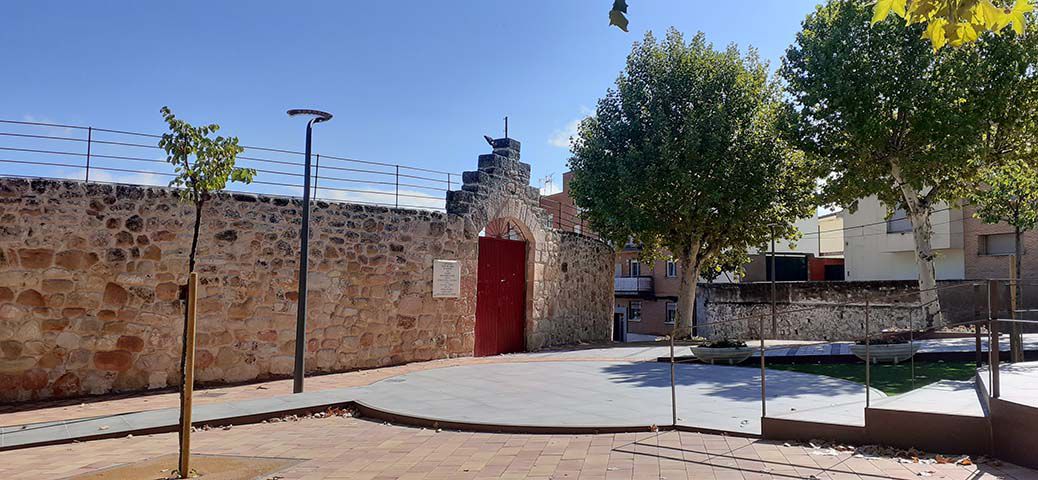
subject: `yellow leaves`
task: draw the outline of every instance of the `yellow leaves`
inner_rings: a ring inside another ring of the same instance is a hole
[[[1024,15],[1034,10],[1033,6],[1029,0],[1017,0],[1014,6],[1007,16],[1009,16],[1015,32],[1019,35],[1023,35],[1025,32],[1025,25],[1026,21]]]
[[[872,20],[872,24],[875,24],[884,20],[888,17],[890,12],[893,11],[900,17],[905,17],[907,12],[906,11],[907,0],[877,0],[876,6],[874,10],[874,15]]]
[[[1008,0],[876,0],[872,22],[874,24],[885,20],[891,12],[906,20],[907,24],[923,23],[927,25],[922,37],[929,40],[936,51],[949,44],[955,47],[976,41],[983,32],[1000,32],[1011,24],[1017,34],[1024,35],[1026,20],[1025,15],[1034,9],[1031,0],[1016,0],[1011,9],[998,6],[994,2],[1006,2],[1008,6]]]

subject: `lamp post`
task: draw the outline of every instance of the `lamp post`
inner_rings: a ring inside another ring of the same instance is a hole
[[[309,115],[313,117],[308,121],[306,131],[302,222],[300,236],[300,256],[299,265],[297,319],[296,324],[296,336],[293,393],[303,393],[304,365],[304,357],[306,346],[305,330],[306,318],[308,259],[309,225],[312,128],[314,124],[331,120],[332,114],[322,111],[306,109],[292,109],[287,112],[289,116]]]

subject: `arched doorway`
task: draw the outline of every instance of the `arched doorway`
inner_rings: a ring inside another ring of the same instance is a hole
[[[526,351],[525,331],[526,317],[527,252],[528,244],[524,226],[511,219],[497,219],[489,223],[479,237],[477,273],[477,296],[474,355],[487,356]]]

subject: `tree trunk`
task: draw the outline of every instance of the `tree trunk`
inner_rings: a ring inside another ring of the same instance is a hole
[[[1014,290],[1013,301],[1010,306],[1011,311],[1010,318],[1015,320],[1017,317],[1015,310],[1020,309],[1019,305],[1022,297],[1021,281],[1022,275],[1022,255],[1023,251],[1021,242],[1022,232],[1020,227],[1014,227],[1015,253],[1014,259],[1015,265],[1013,278],[1011,279]],[[1010,343],[1011,359],[1014,363],[1024,361],[1023,354],[1023,341],[1021,324],[1012,321],[1011,328]]]
[[[931,222],[932,208],[925,200],[921,199],[919,191],[909,184],[904,182],[898,162],[892,161],[892,175],[901,190],[908,216],[911,222],[918,272],[918,279],[923,316],[927,328],[942,326],[944,322],[938,294],[936,277],[935,256],[931,242],[933,230]]]
[[[681,256],[680,260],[681,270],[681,278],[676,317],[672,335],[678,338],[687,338],[692,336],[693,330],[692,321],[693,323],[700,264],[698,259],[699,247],[695,246]]]
[[[189,313],[185,303],[183,328],[181,340],[182,346],[180,360],[180,374],[181,372],[179,391],[180,400],[182,406],[184,403],[184,398],[186,391],[186,367],[187,347],[188,325],[188,317]],[[195,206],[195,219],[193,229],[193,234],[191,247],[189,255],[189,261],[188,278],[195,269],[196,255],[200,228],[200,224],[204,201],[198,201]],[[178,431],[178,445],[183,445],[183,428]],[[182,409],[180,412],[180,425],[185,421],[185,413]],[[181,295],[183,299],[187,299],[185,295]],[[186,290],[182,293],[186,294]],[[184,452],[180,452],[182,456]]]

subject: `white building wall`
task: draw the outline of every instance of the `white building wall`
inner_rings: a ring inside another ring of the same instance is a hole
[[[849,281],[886,280],[912,280],[918,278],[918,268],[915,260],[914,241],[911,232],[897,233],[887,233],[886,215],[887,207],[874,197],[860,200],[857,211],[843,210],[840,215],[844,222],[844,237],[845,277]],[[934,232],[931,242],[937,254],[936,271],[938,280],[956,280],[965,278],[965,261],[963,249],[962,210],[957,208],[948,209],[946,204],[936,205],[932,220]]]
[[[819,246],[820,254],[832,257],[837,257],[842,256],[845,247],[844,242],[844,220],[840,212],[818,218],[818,226],[819,230],[817,234],[813,236]]]

